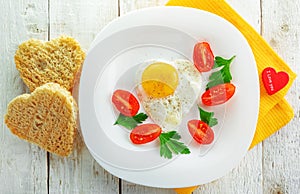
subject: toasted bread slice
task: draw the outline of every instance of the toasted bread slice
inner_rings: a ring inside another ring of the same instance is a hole
[[[75,82],[76,76],[79,72],[83,63],[85,56],[85,54],[76,40],[70,37],[64,36],[60,37],[47,42],[40,41],[42,40],[31,39],[21,44],[16,52],[15,57],[15,61],[16,67],[19,71],[20,75],[24,82],[29,88],[31,92],[36,88],[46,83],[53,82],[59,84],[71,92]]]
[[[67,156],[72,152],[77,126],[76,122],[77,120],[77,113],[78,109],[75,101],[70,93],[59,85],[55,83],[48,83],[39,87],[31,94],[24,94],[17,97],[8,104],[7,112],[5,116],[5,123],[12,132],[14,134],[23,139],[36,144],[50,152],[62,156]]]

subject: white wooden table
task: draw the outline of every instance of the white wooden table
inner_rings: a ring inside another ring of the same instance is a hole
[[[151,188],[133,184],[120,179],[111,175],[100,166],[96,162],[91,156],[82,141],[78,142],[76,151],[69,158],[61,158],[46,152],[36,146],[23,141],[12,135],[3,122],[3,118],[8,102],[18,95],[28,91],[20,78],[13,59],[17,45],[29,38],[36,38],[47,40],[54,38],[62,34],[70,35],[76,38],[86,50],[95,36],[107,23],[121,15],[133,10],[151,6],[164,5],[167,0],[28,0],[0,0],[0,119],[0,193],[35,193],[39,194],[48,193],[99,193],[108,194],[113,193],[132,194],[155,193],[168,194],[175,193],[172,189]],[[300,193],[300,105],[299,80],[296,80],[286,97],[295,110],[295,118],[286,126],[250,151],[238,166],[223,178],[203,186],[196,190],[193,194],[208,193],[238,193],[245,194],[274,193],[279,194],[283,193],[296,194]],[[275,0],[227,0],[231,5],[253,26],[291,67],[296,73],[300,74],[300,0],[291,1]]]

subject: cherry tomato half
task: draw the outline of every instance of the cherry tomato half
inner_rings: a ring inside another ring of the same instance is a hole
[[[209,144],[213,141],[214,137],[214,133],[213,131],[208,124],[200,120],[190,120],[188,123],[188,129],[190,133],[194,139],[196,141],[200,144]]]
[[[134,95],[127,91],[123,90],[117,90],[113,93],[112,100],[112,101],[115,106],[120,113],[126,116],[132,116],[136,115],[139,110],[140,106],[138,101]]]
[[[220,84],[213,87],[209,89],[201,96],[202,102],[204,105],[208,106],[212,106],[222,104],[229,100],[234,94],[235,92],[235,87],[233,84],[229,83],[224,83],[226,84]]]
[[[156,139],[161,134],[162,130],[160,126],[156,124],[143,124],[136,127],[131,131],[130,136],[131,141],[135,144],[144,144],[152,141]]]
[[[199,42],[194,46],[193,59],[195,66],[198,70],[200,72],[206,72],[211,70],[214,64],[214,55],[211,49],[209,44],[206,42]]]

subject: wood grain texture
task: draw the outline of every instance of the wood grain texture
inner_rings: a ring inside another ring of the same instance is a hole
[[[0,107],[0,116],[1,120],[0,125],[0,193],[47,193],[47,163],[46,152],[34,145],[20,139],[13,135],[3,122],[3,118],[6,111],[7,104],[15,97],[28,91],[26,87],[23,83],[15,66],[14,60],[14,55],[18,45],[25,40],[29,38],[34,38],[47,39],[47,3],[36,0],[25,0],[21,1],[1,1],[0,6],[0,39],[1,43],[0,50],[0,62],[1,66],[0,77],[0,92],[1,96]]]
[[[49,178],[49,193],[69,193],[73,194],[80,193],[103,193],[107,194],[114,193],[119,193],[119,179],[109,174],[101,167],[100,167],[92,157],[85,146],[82,139],[79,137],[76,142],[76,147],[73,154],[67,158],[61,158],[51,154],[49,160],[50,165]],[[51,39],[62,34],[70,35],[79,41],[79,42],[86,51],[90,44],[102,27],[106,25],[110,21],[118,16],[118,0],[101,1],[95,0],[91,1],[81,0],[70,1],[50,0],[50,37]]]
[[[120,0],[120,14],[121,16],[131,11],[144,8],[157,6],[161,6],[165,5],[168,1],[169,0]]]
[[[103,169],[91,156],[81,138],[77,139],[75,152],[70,157],[62,158],[50,154],[47,162],[47,153],[36,146],[19,139],[11,133],[4,123],[3,119],[8,102],[18,95],[29,91],[23,83],[15,66],[13,57],[18,44],[30,38],[38,38],[44,40],[52,39],[62,34],[70,35],[77,39],[86,51],[90,44],[100,30],[112,20],[131,11],[147,7],[164,5],[168,0],[77,0],[71,1],[49,0],[17,0],[15,1],[0,1],[0,62],[1,66],[0,75],[0,175],[0,193],[62,193],[145,194],[151,193],[164,194],[174,194],[174,190],[147,187],[127,182],[112,175]],[[296,80],[286,97],[295,110],[295,118],[286,126],[266,140],[248,152],[239,165],[222,178],[213,182],[199,187],[193,194],[207,193],[270,194],[296,194],[300,193],[300,108],[299,79]],[[261,32],[263,36],[280,56],[285,60],[296,73],[300,73],[300,42],[299,38],[300,26],[300,1],[236,0],[226,0],[229,4],[259,32]]]
[[[263,164],[264,180],[263,189],[264,193],[287,193],[296,194],[300,193],[300,133],[299,129],[300,107],[299,79],[296,79],[294,84],[287,94],[287,99],[292,105],[295,111],[295,118],[286,126],[263,142]],[[279,0],[271,1],[262,1],[262,16],[263,26],[262,33],[264,37],[278,54],[284,59],[296,73],[300,73],[300,57],[299,53],[300,41],[299,37],[300,27],[299,13],[300,3],[299,1],[287,1],[283,2]]]

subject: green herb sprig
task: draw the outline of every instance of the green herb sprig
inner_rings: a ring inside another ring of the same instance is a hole
[[[173,157],[173,154],[187,154],[191,153],[188,147],[183,143],[179,141],[178,140],[182,137],[175,131],[169,131],[171,132],[167,132],[161,133],[159,137],[160,141],[160,156],[165,158],[170,159]]]
[[[209,112],[204,110],[199,107],[198,107],[200,115],[200,120],[206,123],[211,127],[212,127],[218,124],[218,122],[217,118],[214,118],[214,112]]]
[[[234,56],[229,59],[225,59],[219,56],[216,56],[213,68],[214,69],[222,67],[221,69],[212,73],[209,78],[209,81],[206,86],[206,90],[207,90],[217,85],[225,83],[230,83],[231,79],[232,81],[232,76],[230,70],[230,65],[234,59],[236,57]]]
[[[146,120],[149,117],[144,113],[140,113],[132,117],[125,116],[121,114],[120,113],[115,123],[113,124],[116,125],[120,125],[130,130],[135,128],[136,126]]]

